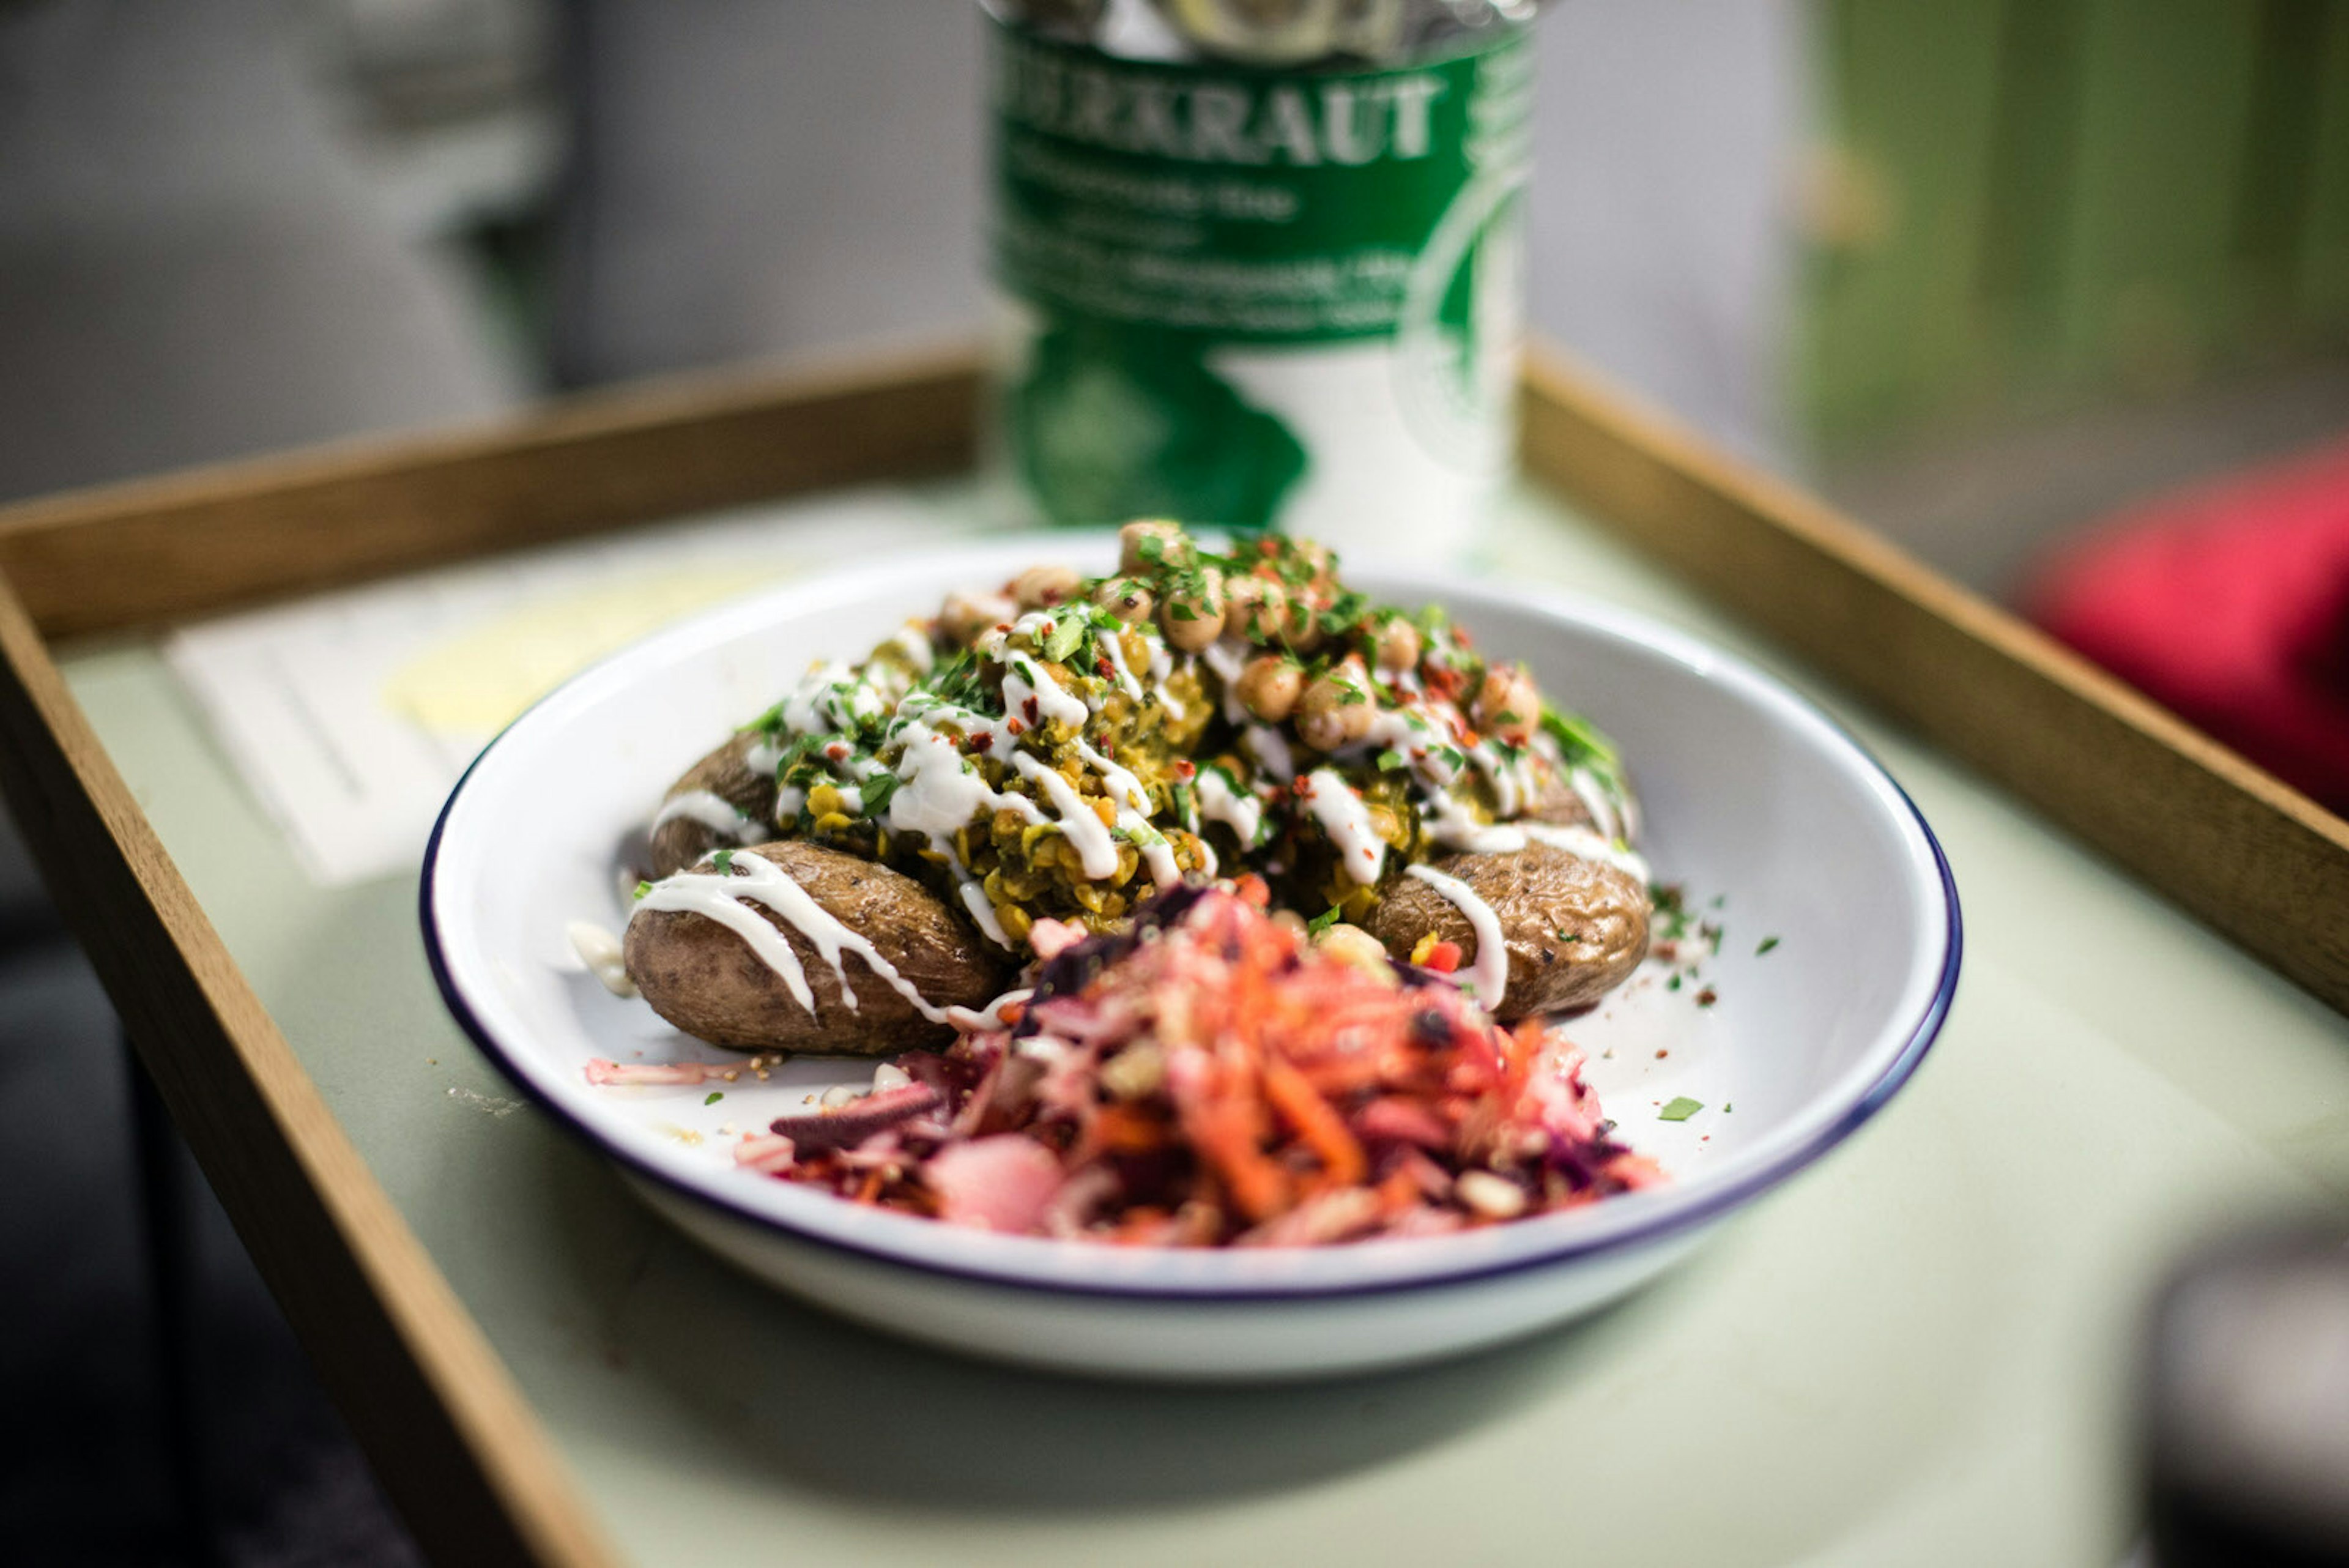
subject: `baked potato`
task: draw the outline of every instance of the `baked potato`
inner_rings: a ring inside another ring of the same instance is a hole
[[[746,897],[736,900],[772,924],[796,958],[815,1005],[812,1010],[796,1000],[785,978],[736,932],[702,912],[639,906],[627,926],[623,950],[627,974],[657,1014],[684,1032],[718,1045],[746,1050],[885,1054],[941,1044],[953,1031],[925,1013],[851,950],[841,953],[836,967],[782,911]],[[883,865],[801,841],[778,841],[740,851],[787,874],[823,913],[864,940],[936,1011],[953,1006],[978,1007],[1000,993],[1009,967],[969,924],[919,882]],[[693,866],[696,873],[719,876],[715,856]],[[729,857],[727,876],[745,877],[746,867]]]
[[[760,749],[766,737],[746,730],[696,763],[664,795],[664,813],[650,835],[651,876],[657,879],[690,866],[718,847],[740,841],[740,833],[722,830],[698,815],[671,815],[671,807],[712,795],[737,813],[746,825],[771,830],[779,790],[771,766],[762,771],[751,765],[752,753]]]
[[[1588,1005],[1629,976],[1647,951],[1651,908],[1648,891],[1637,879],[1616,867],[1539,842],[1513,852],[1456,855],[1434,861],[1430,869],[1458,879],[1491,907],[1509,955],[1506,994],[1494,1012],[1504,1020]],[[1457,944],[1467,964],[1478,954],[1478,940],[1468,917],[1435,887],[1408,876],[1391,884],[1363,924],[1396,961],[1407,961],[1425,935]]]

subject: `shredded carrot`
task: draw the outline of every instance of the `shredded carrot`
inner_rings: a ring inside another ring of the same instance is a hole
[[[971,1195],[1032,1215],[1035,1230],[1125,1245],[1307,1244],[1381,1234],[1422,1235],[1494,1222],[1457,1195],[1461,1178],[1485,1170],[1530,1196],[1527,1212],[1556,1210],[1662,1179],[1653,1164],[1610,1140],[1570,1044],[1537,1020],[1504,1031],[1454,985],[1369,971],[1316,952],[1300,930],[1270,919],[1260,878],[1190,896],[1148,940],[1103,945],[1099,961],[1071,965],[1081,981],[1059,991],[1044,978],[1012,1029],[972,1029],[946,1054],[902,1059],[909,1072],[944,1095],[936,1111],[876,1133],[854,1150],[819,1148],[785,1161],[745,1155],[781,1179],[825,1187],[853,1199],[929,1216],[971,1210]],[[1006,1135],[1028,1137],[1050,1157],[934,1160],[947,1145]],[[1429,935],[1419,956],[1429,970],[1456,968],[1459,947]]]
[[[1264,1091],[1274,1107],[1293,1126],[1324,1165],[1322,1187],[1341,1187],[1358,1185],[1367,1174],[1368,1163],[1361,1144],[1342,1120],[1301,1073],[1288,1062],[1276,1056],[1265,1062],[1262,1077]]]

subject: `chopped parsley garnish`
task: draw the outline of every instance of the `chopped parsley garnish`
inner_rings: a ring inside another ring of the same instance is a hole
[[[862,815],[869,819],[879,820],[902,781],[894,774],[884,773],[870,779],[861,786],[859,794],[862,805]]]
[[[1401,770],[1407,765],[1407,760],[1402,752],[1392,747],[1380,753],[1376,759],[1376,765],[1381,772],[1392,772]]]
[[[1329,929],[1341,919],[1343,912],[1342,906],[1332,906],[1308,923],[1309,933],[1317,936]]]
[[[1688,935],[1692,924],[1684,902],[1683,889],[1680,884],[1653,884],[1649,890],[1661,940],[1679,940]]]
[[[713,857],[713,867],[717,875],[730,875],[735,850],[729,847],[719,849]]]
[[[1563,759],[1571,766],[1587,766],[1611,776],[1619,764],[1619,753],[1612,742],[1579,717],[1545,705],[1540,722],[1542,729],[1557,743]]]
[[[1664,1106],[1659,1113],[1659,1119],[1671,1122],[1684,1122],[1704,1108],[1702,1103],[1686,1096],[1679,1096]]]
[[[1324,631],[1335,635],[1346,632],[1360,623],[1369,609],[1371,602],[1367,595],[1355,591],[1346,591],[1336,596],[1330,607],[1319,616],[1319,624]]]
[[[705,1106],[716,1104],[724,1098],[723,1091],[713,1091],[705,1097],[703,1103]]]
[[[1349,686],[1339,699],[1340,706],[1349,706],[1361,705],[1369,701],[1368,695],[1358,688]]]
[[[1775,935],[1766,937],[1760,942],[1755,950],[1757,956],[1766,954],[1779,946],[1780,939]]]
[[[1058,616],[1050,625],[1040,645],[1047,659],[1054,662],[1066,662],[1083,641],[1089,629],[1082,613],[1073,608]]]
[[[633,896],[635,899],[640,900],[648,895],[653,889],[654,883],[645,880],[639,880],[636,887]]]

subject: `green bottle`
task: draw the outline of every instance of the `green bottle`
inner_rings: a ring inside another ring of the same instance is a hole
[[[1162,515],[1196,525],[1305,534],[1339,546],[1400,554],[1473,533],[1511,469],[1533,60],[1526,0],[992,0],[990,109],[994,196],[989,250],[1002,308],[996,361],[993,458],[1016,509],[1030,518],[1078,525]]]

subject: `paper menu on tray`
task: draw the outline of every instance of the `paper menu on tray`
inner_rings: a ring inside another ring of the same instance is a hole
[[[920,547],[969,531],[970,521],[926,493],[892,487],[766,507],[406,577],[190,626],[167,638],[163,651],[244,781],[279,825],[308,875],[325,886],[339,886],[415,869],[440,806],[474,755],[516,714],[577,669],[675,618],[845,556]]]

